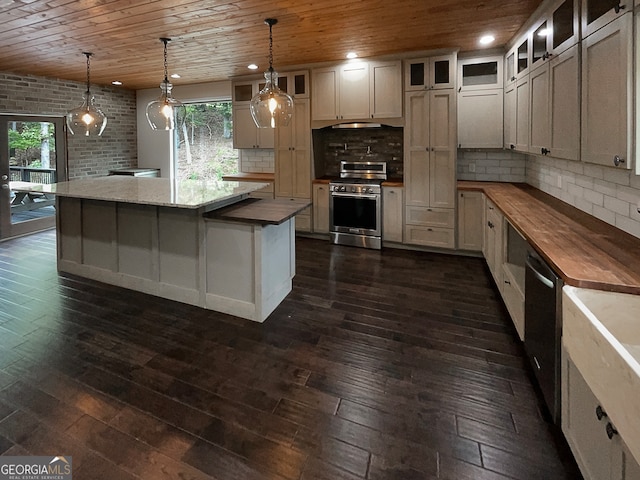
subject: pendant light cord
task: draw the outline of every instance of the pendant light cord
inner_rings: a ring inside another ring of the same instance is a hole
[[[277,19],[273,18],[268,18],[264,21],[269,27],[269,66],[270,80],[273,85],[273,77],[274,71],[273,66],[273,46],[272,27],[277,23]]]
[[[164,44],[164,82],[165,84],[169,83],[168,80],[168,73],[167,52],[167,45],[170,40],[169,38],[161,38],[161,40]]]
[[[88,97],[90,94],[90,58],[93,54],[90,52],[83,52],[87,59],[86,61],[87,69],[87,90],[86,92]]]

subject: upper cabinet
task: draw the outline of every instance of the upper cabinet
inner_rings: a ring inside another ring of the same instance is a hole
[[[293,97],[294,99],[299,98],[309,98],[310,89],[309,86],[309,72],[305,70],[303,71],[287,72],[279,75],[278,82],[279,88]]]
[[[633,0],[582,0],[582,37],[584,38],[588,36],[617,18],[633,9]]]
[[[312,120],[358,120],[372,118],[396,118],[402,116],[401,61],[381,62],[356,61],[336,66],[314,69],[312,73]]]
[[[455,84],[455,74],[456,54],[452,54],[433,57],[405,60],[405,91],[409,91],[454,88]]]
[[[632,40],[633,14],[627,14],[621,16],[586,38],[582,43],[582,130],[581,157],[583,161],[622,168],[631,168],[631,162],[633,133],[633,103],[629,93],[633,91],[633,49]]]
[[[470,58],[459,59],[457,63],[458,65],[458,81],[459,91],[493,89],[502,88],[503,82],[503,58],[500,56],[492,56],[488,57]]]
[[[549,9],[547,14],[542,17],[534,27],[531,36],[531,48],[530,57],[531,69],[536,69],[541,65],[548,62],[553,56],[557,56],[568,48],[577,43],[579,39],[578,34],[578,0],[557,0]]]

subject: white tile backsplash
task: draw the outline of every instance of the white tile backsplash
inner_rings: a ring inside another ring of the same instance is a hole
[[[274,149],[241,149],[239,153],[240,172],[247,173],[271,173],[275,172]]]
[[[520,182],[526,182],[525,167],[525,155],[505,150],[482,149],[484,150],[463,149],[457,150],[457,178],[460,180],[483,181]]]

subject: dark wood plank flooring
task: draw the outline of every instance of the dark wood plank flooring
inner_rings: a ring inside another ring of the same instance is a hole
[[[4,455],[72,455],[75,480],[182,479],[253,480],[464,479],[572,479],[581,477],[559,434],[545,421],[518,339],[482,259],[387,249],[382,252],[330,245],[325,240],[297,239],[297,270],[293,291],[263,325],[79,278],[56,275],[54,231],[49,231],[0,243],[0,452]]]

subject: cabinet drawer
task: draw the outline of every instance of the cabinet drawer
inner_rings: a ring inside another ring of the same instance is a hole
[[[453,229],[455,220],[454,210],[450,209],[432,208],[424,207],[406,206],[406,224],[440,227]]]
[[[453,249],[455,244],[454,228],[449,228],[431,227],[411,225],[406,225],[405,230],[405,243],[443,248]]]

